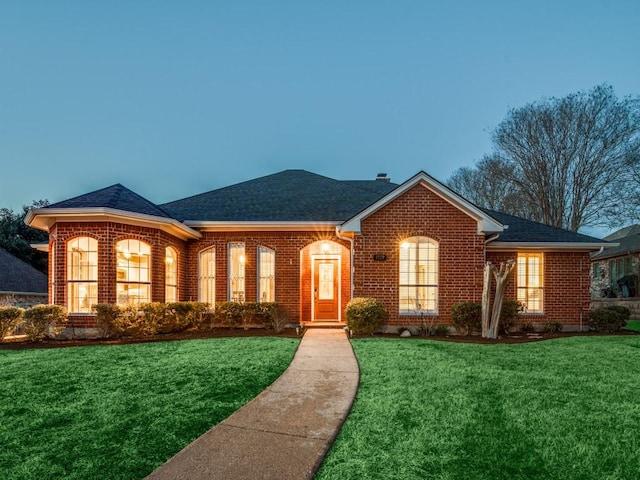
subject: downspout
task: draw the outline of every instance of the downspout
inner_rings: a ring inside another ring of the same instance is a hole
[[[485,238],[484,244],[485,242],[485,247],[483,250],[483,269],[487,262],[486,253],[486,245],[491,242],[496,240],[500,235],[500,233],[497,233],[492,236],[486,239]]]
[[[340,232],[340,226],[336,224],[335,231],[336,235],[339,239],[349,241],[350,245],[350,300],[354,299],[353,298],[354,292],[354,239],[352,238],[343,236]]]

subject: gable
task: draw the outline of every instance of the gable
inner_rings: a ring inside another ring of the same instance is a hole
[[[485,212],[460,196],[427,174],[421,171],[413,177],[348,220],[340,228],[341,232],[361,233],[361,222],[400,197],[415,187],[420,186],[441,199],[446,203],[475,221],[478,234],[498,233],[504,231],[504,226]]]

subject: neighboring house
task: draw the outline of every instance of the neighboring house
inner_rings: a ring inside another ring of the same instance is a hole
[[[344,322],[346,304],[353,297],[376,297],[389,308],[388,330],[404,325],[419,325],[425,316],[437,323],[450,324],[453,303],[481,300],[484,263],[517,260],[517,269],[506,295],[523,301],[527,307],[525,319],[539,324],[550,321],[561,322],[569,329],[579,329],[589,305],[589,252],[608,246],[608,242],[475,206],[422,171],[398,186],[381,174],[376,180],[339,181],[302,170],[288,170],[157,206],[119,184],[31,211],[26,223],[49,232],[50,302],[66,306],[76,329],[94,327],[91,305],[97,303],[155,302],[197,300],[214,304],[223,301],[277,301],[285,307],[292,322]]]
[[[38,304],[47,303],[48,282],[47,276],[33,267],[5,250],[0,248],[0,305],[8,305],[26,308]]]
[[[606,237],[605,240],[618,243],[616,247],[593,253],[591,257],[592,265],[592,287],[591,291],[593,299],[608,298],[635,298],[640,297],[638,281],[638,275],[640,271],[640,225],[633,225],[619,230]]]

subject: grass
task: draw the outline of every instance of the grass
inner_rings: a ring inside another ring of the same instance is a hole
[[[640,331],[640,320],[629,320],[627,323],[626,327],[628,330],[639,331]]]
[[[259,337],[180,341],[131,345],[0,351],[0,479],[85,479],[92,478],[131,479],[142,478],[190,442],[254,397],[277,378],[290,362],[299,341],[295,339]]]
[[[484,345],[440,342],[424,340],[356,339],[353,344],[361,369],[361,383],[353,409],[316,478],[321,479],[488,479],[557,479],[604,480],[640,478],[640,396],[637,389],[640,384],[640,337],[574,337],[535,343],[512,345]]]

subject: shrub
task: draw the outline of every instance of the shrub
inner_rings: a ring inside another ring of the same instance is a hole
[[[535,328],[533,323],[529,321],[523,321],[521,324],[521,331],[526,333],[535,331]]]
[[[142,303],[137,306],[137,310],[139,319],[140,333],[143,335],[154,335],[160,331],[167,333],[173,331],[173,324],[172,320],[167,318],[167,307],[166,303],[153,302],[149,303]]]
[[[458,332],[464,335],[468,335],[473,331],[477,331],[481,329],[481,306],[479,303],[469,302],[463,302],[461,303],[457,303],[452,306],[452,322]]]
[[[0,306],[0,341],[2,341],[6,336],[14,331],[21,321],[23,316],[24,310],[20,308],[11,306]]]
[[[284,306],[275,302],[267,302],[260,304],[265,314],[265,325],[270,328],[273,328],[276,333],[282,332],[288,322],[288,314]]]
[[[561,332],[563,328],[563,324],[559,322],[548,322],[544,324],[543,331],[547,333],[557,333]]]
[[[372,334],[383,326],[384,322],[388,316],[388,313],[382,302],[374,298],[354,298],[348,304],[346,310],[346,316],[347,324],[350,330],[357,334]]]
[[[109,338],[121,336],[123,332],[118,319],[121,313],[121,309],[117,304],[103,303],[92,305],[92,311],[96,313],[96,323],[101,332],[102,336]]]
[[[48,337],[53,337],[61,333],[64,329],[67,322],[67,316],[64,308],[57,305],[37,305],[24,311],[24,326],[25,332],[29,340],[36,341],[40,341]]]
[[[449,327],[446,325],[441,324],[436,326],[433,329],[433,335],[438,336],[445,336],[449,334]]]
[[[168,314],[167,317],[167,322],[172,321],[173,323],[173,331],[179,332],[191,327],[203,328],[209,307],[208,303],[196,302],[175,302],[167,305]]]
[[[521,314],[525,309],[525,304],[516,300],[503,300],[500,318],[500,328],[504,333],[508,333],[509,329],[510,329],[516,325]]]
[[[219,302],[216,306],[215,317],[217,321],[226,325],[229,327],[234,327],[239,325],[242,321],[242,317],[244,308],[242,303],[226,301],[227,302]]]
[[[589,320],[591,327],[598,331],[613,332],[622,330],[626,325],[630,317],[630,311],[628,308],[619,306],[608,306],[595,309],[589,312]]]

